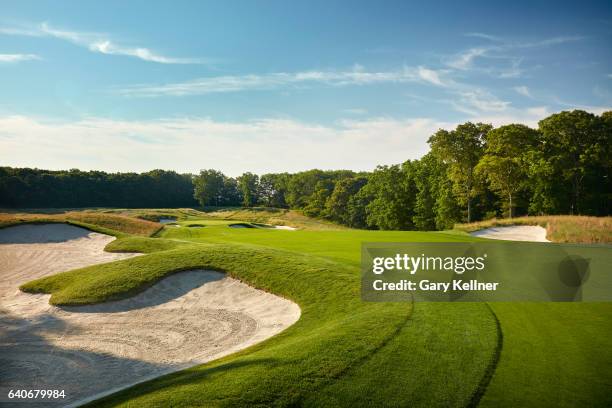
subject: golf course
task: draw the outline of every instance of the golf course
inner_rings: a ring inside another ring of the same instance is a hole
[[[143,219],[162,218],[157,211],[143,211],[71,212],[60,214],[3,214],[0,236],[26,222],[33,228],[43,228],[50,222],[67,222],[76,228],[112,236],[103,250],[111,254],[142,254],[50,275],[20,284],[25,296],[52,295],[36,299],[67,311],[125,301],[170,279],[195,270],[213,271],[299,306],[299,318],[271,337],[226,356],[143,382],[88,403],[92,406],[416,406],[610,406],[611,400],[612,332],[612,306],[608,303],[365,303],[360,300],[360,242],[461,242],[483,240],[458,231],[433,232],[373,231],[336,228],[314,219],[295,230],[273,228],[247,219],[255,214],[261,222],[275,213],[243,210],[244,220],[237,221],[231,212],[209,213],[165,209],[164,225]],[[163,350],[157,350],[159,361],[164,360]],[[237,222],[249,227],[232,228]]]
[[[559,1],[472,2],[217,0],[129,1],[7,0],[0,15],[0,408],[612,408],[612,1]]]

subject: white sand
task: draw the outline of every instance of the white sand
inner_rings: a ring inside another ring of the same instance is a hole
[[[510,226],[489,228],[473,232],[470,235],[485,238],[504,240],[521,241],[544,242],[551,242],[546,237],[546,229],[540,226],[528,226],[523,225],[519,226]]]
[[[136,254],[115,254],[103,252],[103,247],[115,238],[63,224],[27,225],[0,229],[0,376],[3,388],[37,389],[64,389],[68,398],[62,401],[45,402],[43,406],[57,406],[77,404],[144,380],[218,358],[257,343],[278,333],[297,321],[300,315],[300,308],[292,302],[253,288],[217,272],[200,270],[183,272],[170,276],[143,292],[129,299],[90,306],[57,308],[48,304],[49,295],[24,294],[17,289],[20,284],[36,278],[79,267],[131,257]]]
[[[289,230],[293,231],[298,229],[297,228],[289,226],[276,226],[273,228],[281,230]]]

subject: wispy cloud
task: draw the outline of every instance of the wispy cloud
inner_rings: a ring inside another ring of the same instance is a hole
[[[520,77],[524,71],[521,67],[523,58],[512,54],[521,49],[540,48],[563,44],[582,40],[586,38],[585,36],[559,36],[541,40],[529,41],[520,41],[508,40],[500,37],[482,33],[467,33],[466,36],[484,39],[493,42],[493,44],[469,48],[465,50],[444,58],[443,62],[449,67],[462,71],[471,70],[478,70],[499,78],[513,78]],[[500,60],[509,62],[510,66],[500,66],[496,64],[487,67],[477,66],[476,61],[479,59],[487,59],[499,62]]]
[[[517,86],[513,88],[514,91],[523,96],[530,98],[532,98],[531,92],[527,86]]]
[[[430,84],[441,87],[448,86],[451,82],[442,78],[444,71],[437,71],[423,67],[407,67],[394,71],[367,71],[357,65],[350,71],[319,71],[281,72],[266,74],[251,74],[235,76],[221,76],[202,78],[184,82],[172,83],[157,85],[138,85],[119,89],[114,91],[124,96],[143,97],[197,95],[255,90],[269,90],[294,86],[305,86],[319,84],[334,86],[365,85],[387,83],[405,83],[410,82]]]
[[[491,41],[503,41],[501,37],[479,32],[473,32],[469,33],[466,33],[465,36],[479,38]]]
[[[107,34],[86,32],[73,31],[51,27],[48,23],[43,23],[33,27],[24,28],[6,27],[0,27],[0,34],[8,35],[38,37],[49,37],[67,41],[80,46],[88,48],[90,51],[110,55],[120,55],[134,57],[145,61],[166,64],[197,64],[207,62],[201,59],[168,57],[157,53],[148,48],[127,46],[113,41]]]
[[[38,55],[32,54],[0,54],[0,63],[15,63],[25,61],[35,60],[39,60],[41,59]]]
[[[439,86],[446,86],[449,85],[441,80],[440,76],[440,72],[438,71],[419,66],[416,71],[419,78],[424,81]]]
[[[507,110],[510,106],[510,102],[501,100],[486,90],[480,89],[474,89],[472,90],[461,90],[457,92],[457,99],[452,102],[452,103],[456,110],[471,115],[477,115],[481,113],[500,112]]]
[[[490,48],[471,48],[463,52],[456,54],[446,61],[447,65],[453,68],[461,70],[465,70],[470,68],[475,58],[483,56],[487,54],[490,50]]]

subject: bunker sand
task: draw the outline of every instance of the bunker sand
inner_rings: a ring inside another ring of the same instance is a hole
[[[41,406],[75,405],[157,376],[216,359],[259,342],[280,332],[300,319],[300,308],[292,302],[253,288],[215,271],[193,270],[171,275],[139,294],[128,299],[95,305],[72,307],[56,307],[48,304],[49,295],[33,295],[20,292],[18,286],[33,279],[70,269],[132,257],[137,254],[116,254],[103,252],[103,248],[115,238],[63,224],[17,226],[0,230],[0,376],[3,389],[64,389],[67,399],[52,402],[47,399]],[[4,407],[8,401],[0,400]]]
[[[521,225],[519,226],[514,226],[494,227],[472,232],[471,235],[483,238],[518,241],[543,242],[550,242],[546,237],[546,229],[540,226],[533,226]]]

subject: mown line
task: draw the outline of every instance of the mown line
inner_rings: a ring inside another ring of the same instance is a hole
[[[333,381],[337,381],[348,374],[348,372],[364,364],[385,347],[394,339],[395,339],[406,326],[411,319],[414,311],[414,298],[412,298],[410,305],[410,313],[407,313],[405,318],[388,337],[383,340],[372,352],[356,360],[347,366],[329,381],[321,385],[318,389],[322,389],[330,385]],[[304,399],[303,397],[297,402],[296,406],[303,407]]]
[[[476,408],[479,404],[487,389],[492,379],[498,365],[500,359],[503,346],[503,334],[500,321],[498,317],[488,302],[485,305],[491,314],[495,322],[496,328],[497,340],[495,350],[491,359],[480,382],[466,407],[467,408]]]

